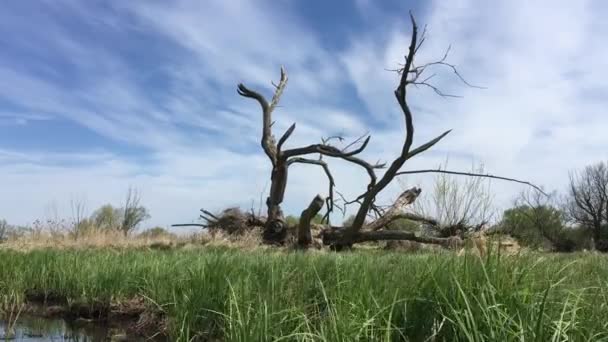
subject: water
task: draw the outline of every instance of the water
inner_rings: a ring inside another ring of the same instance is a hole
[[[86,324],[70,322],[60,319],[51,319],[25,316],[21,316],[14,328],[15,333],[13,337],[10,341],[37,342],[46,342],[51,341],[55,342],[64,341],[82,342],[121,341],[135,341],[131,338],[127,339],[125,337],[124,330],[107,326],[103,324]],[[5,341],[6,332],[8,323],[4,320],[0,320],[0,341]]]

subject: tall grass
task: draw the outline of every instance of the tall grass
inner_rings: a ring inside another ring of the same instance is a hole
[[[0,296],[0,316],[5,322],[4,327],[4,334],[2,334],[2,339],[13,339],[15,336],[15,328],[16,324],[19,319],[23,309],[24,305],[22,298],[14,291],[3,292]]]
[[[484,259],[474,256],[457,257],[450,253],[410,255],[372,251],[340,254],[275,252],[271,250],[243,252],[225,248],[207,248],[195,250],[143,251],[123,250],[38,250],[25,253],[0,249],[0,297],[22,296],[27,289],[64,294],[71,301],[119,301],[142,295],[166,313],[170,320],[171,339],[177,341],[218,338],[228,341],[523,341],[608,341],[608,260],[600,255],[490,256]]]

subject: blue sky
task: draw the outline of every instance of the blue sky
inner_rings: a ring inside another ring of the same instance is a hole
[[[408,97],[415,111],[416,145],[452,127],[453,132],[429,153],[406,165],[406,169],[435,166],[449,158],[449,167],[461,170],[481,162],[489,172],[527,179],[551,189],[563,190],[570,170],[605,158],[608,147],[605,72],[608,57],[606,7],[601,1],[419,1],[152,1],[5,1],[0,16],[0,216],[20,225],[51,215],[70,217],[70,199],[84,199],[90,212],[105,202],[120,204],[129,185],[140,188],[143,203],[152,211],[151,225],[194,221],[201,206],[214,210],[233,205],[249,208],[265,189],[270,168],[260,148],[261,116],[257,104],[235,94],[239,81],[269,94],[283,64],[291,77],[279,109],[275,113],[277,135],[295,121],[298,125],[289,146],[318,142],[321,137],[336,134],[354,137],[369,131],[373,136],[364,158],[391,160],[399,150],[403,137],[402,117],[392,94],[397,78],[388,70],[402,61],[409,37],[408,10],[412,9],[421,25],[428,24],[428,40],[420,56],[421,61],[439,58],[451,43],[451,59],[470,82],[487,87],[483,90],[464,87],[448,70],[438,70],[437,85],[464,98],[442,99],[427,89],[414,89]],[[292,173],[284,208],[295,214],[317,193],[326,194],[326,181],[321,170],[299,165]],[[331,162],[340,191],[353,195],[364,189],[365,172],[339,162]],[[404,186],[419,185],[428,189],[433,176],[402,178],[380,198],[388,202]],[[493,182],[497,206],[505,206],[523,188],[517,185]]]

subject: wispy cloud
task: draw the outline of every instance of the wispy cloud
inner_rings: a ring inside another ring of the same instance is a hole
[[[337,134],[355,137],[369,131],[373,136],[365,158],[390,160],[397,154],[403,139],[403,119],[392,93],[398,76],[387,70],[402,62],[410,34],[406,4],[359,1],[354,4],[365,25],[340,38],[341,46],[329,46],[323,38],[333,32],[322,32],[310,24],[315,18],[303,18],[291,1],[236,1],[112,2],[101,4],[66,1],[8,5],[0,16],[0,91],[0,131],[28,123],[59,119],[75,123],[102,141],[96,144],[74,140],[71,150],[59,149],[40,135],[28,148],[0,148],[0,188],[9,195],[0,197],[0,215],[18,223],[34,219],[50,200],[68,202],[69,194],[86,192],[91,202],[120,201],[128,185],[140,186],[155,223],[166,224],[194,218],[199,207],[247,206],[258,197],[269,177],[269,166],[258,146],[262,119],[256,102],[237,96],[235,86],[241,81],[270,95],[281,65],[285,65],[291,77],[280,108],[275,113],[277,135],[295,121],[298,126],[288,146],[318,142],[321,137]],[[568,170],[605,157],[608,135],[602,133],[607,124],[603,65],[608,53],[603,43],[608,27],[603,18],[607,7],[599,2],[502,2],[486,4],[473,1],[431,2],[427,7],[414,9],[420,24],[428,24],[428,39],[419,61],[439,59],[451,44],[450,59],[470,82],[487,87],[483,90],[465,87],[449,70],[438,70],[437,83],[447,92],[463,95],[462,99],[441,99],[428,89],[413,89],[410,96],[416,124],[415,144],[420,144],[450,128],[454,131],[431,152],[409,163],[408,168],[435,166],[450,157],[450,167],[469,169],[472,160],[483,161],[488,171],[524,178],[554,189],[564,186]],[[318,192],[327,192],[323,171],[308,166],[294,167],[286,201],[286,211],[296,213]],[[330,161],[340,189],[348,195],[364,190],[365,172],[339,161]],[[504,204],[522,187],[494,182],[499,201]],[[428,184],[429,177],[409,177],[403,182]],[[383,198],[388,200],[398,189],[397,183]]]
[[[20,125],[25,125],[30,122],[37,121],[45,121],[52,120],[52,116],[48,115],[36,114],[30,114],[22,112],[17,113],[7,112],[0,112],[0,125],[9,125],[13,124]]]

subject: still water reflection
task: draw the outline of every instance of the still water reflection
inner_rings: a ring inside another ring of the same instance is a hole
[[[0,341],[18,341],[31,342],[64,341],[92,342],[111,341],[137,341],[132,338],[127,339],[123,330],[99,324],[82,324],[67,322],[61,319],[50,319],[34,317],[27,317],[21,316],[12,329],[9,329],[9,323],[0,319]]]

